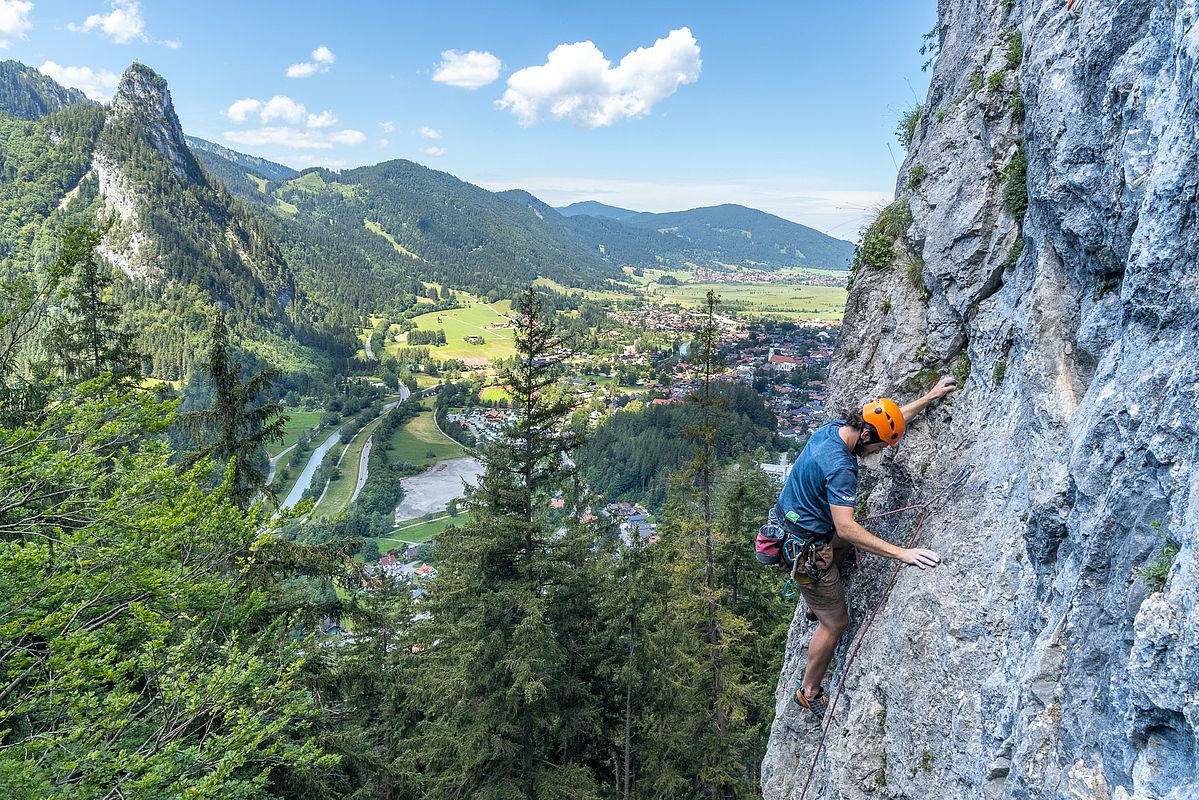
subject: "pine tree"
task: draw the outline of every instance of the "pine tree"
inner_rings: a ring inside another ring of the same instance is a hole
[[[516,302],[516,356],[502,378],[510,387],[517,418],[484,452],[485,472],[466,503],[473,520],[460,530],[449,532],[438,541],[443,560],[428,599],[431,617],[424,640],[437,642],[417,655],[416,682],[422,687],[428,719],[417,743],[429,797],[513,798],[587,798],[596,796],[593,760],[601,737],[595,686],[590,681],[595,614],[586,586],[598,555],[591,545],[598,534],[597,521],[581,522],[585,493],[573,491],[572,514],[556,525],[548,516],[549,500],[559,492],[571,489],[573,470],[565,456],[579,441],[566,422],[576,400],[559,389],[559,367],[570,352],[531,289]]]
[[[228,477],[232,501],[241,508],[247,508],[259,492],[271,492],[266,483],[267,472],[261,466],[262,448],[269,442],[282,440],[289,417],[283,414],[282,404],[270,398],[273,380],[279,375],[276,369],[267,367],[245,381],[241,380],[242,365],[232,360],[225,314],[218,311],[213,317],[210,343],[203,371],[213,390],[213,403],[210,409],[179,414],[180,425],[197,445],[184,462],[189,465],[212,456],[233,471]]]
[[[66,380],[87,380],[109,372],[117,382],[132,384],[140,380],[145,356],[136,348],[133,335],[121,329],[121,308],[111,300],[113,283],[111,267],[100,260],[97,250],[111,223],[94,226],[89,224],[68,228],[63,238],[59,262],[64,271],[70,273],[57,316],[53,322],[47,344],[53,366]]]
[[[655,586],[658,608],[651,602],[643,619],[645,645],[652,664],[645,691],[648,712],[641,716],[640,735],[643,777],[637,796],[663,798],[682,796],[723,799],[756,797],[756,782],[748,777],[754,773],[746,758],[746,706],[750,699],[742,650],[749,633],[748,623],[732,609],[720,562],[725,535],[719,523],[719,481],[721,473],[716,446],[719,433],[729,422],[722,395],[713,385],[720,371],[718,298],[709,291],[697,338],[701,385],[690,401],[699,407],[700,419],[688,431],[697,451],[694,460],[674,477],[660,529],[662,540],[654,546],[640,580]]]

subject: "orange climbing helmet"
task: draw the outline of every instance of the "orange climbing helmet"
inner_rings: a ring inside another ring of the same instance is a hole
[[[862,411],[863,420],[877,432],[881,441],[892,446],[899,442],[905,431],[905,420],[899,406],[892,400],[888,398],[878,398],[864,404]]]

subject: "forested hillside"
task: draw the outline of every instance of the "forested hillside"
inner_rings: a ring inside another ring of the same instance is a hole
[[[109,226],[99,252],[124,275],[113,287],[149,361],[151,375],[169,380],[184,378],[194,362],[212,304],[228,308],[231,324],[243,343],[262,357],[292,371],[319,369],[328,357],[352,352],[350,322],[331,318],[327,309],[308,300],[271,233],[195,160],[184,139],[164,80],[137,63],[125,73],[110,108],[91,103],[30,70],[36,81],[19,72],[25,102],[10,99],[8,108],[37,110],[47,104],[42,97],[59,98],[67,107],[31,120],[0,116],[0,265],[8,278],[36,274],[55,256],[57,241],[69,225],[98,220]]]
[[[75,104],[91,103],[82,92],[77,89],[64,87],[35,69],[16,61],[8,60],[0,63],[0,113],[22,119],[33,120]]]

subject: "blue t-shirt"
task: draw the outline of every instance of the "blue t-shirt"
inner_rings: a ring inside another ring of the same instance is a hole
[[[792,468],[778,500],[778,511],[783,514],[794,510],[798,515],[795,524],[812,533],[825,534],[833,530],[834,526],[829,505],[854,507],[857,497],[858,469],[857,461],[839,435],[839,428],[846,424],[842,419],[826,424],[813,433]]]

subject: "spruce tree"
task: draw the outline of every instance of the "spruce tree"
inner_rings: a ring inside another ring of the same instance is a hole
[[[145,356],[137,350],[133,335],[122,329],[120,308],[111,298],[113,286],[112,268],[99,257],[98,248],[111,223],[94,226],[90,224],[68,228],[63,238],[58,260],[61,270],[70,275],[63,290],[58,312],[52,324],[47,346],[53,367],[67,381],[86,380],[108,373],[118,382],[132,384],[140,380]]]
[[[646,759],[641,797],[704,797],[721,800],[756,796],[756,783],[750,780],[745,758],[747,679],[740,651],[749,632],[748,624],[730,606],[728,588],[722,581],[719,559],[725,534],[718,523],[719,464],[716,443],[722,427],[728,425],[728,414],[714,385],[720,372],[718,298],[709,290],[697,337],[700,387],[689,400],[700,408],[700,420],[687,431],[695,445],[695,459],[674,477],[664,513],[661,542],[654,547],[644,579],[663,585],[661,607],[652,611],[646,645],[653,655],[655,665],[647,695],[654,714],[642,721],[642,740]]]
[[[535,798],[597,798],[593,764],[601,735],[591,651],[596,615],[585,585],[599,555],[591,545],[600,532],[598,520],[581,521],[589,498],[573,488],[573,468],[566,456],[580,438],[566,423],[577,401],[560,387],[560,367],[570,353],[535,291],[522,293],[515,307],[517,356],[503,373],[517,414],[498,441],[484,447],[485,473],[465,504],[473,519],[461,529],[448,531],[438,543],[442,562],[428,598],[430,618],[415,659],[415,682],[421,687],[427,719],[418,734],[417,759],[424,773],[426,797]],[[561,491],[571,494],[567,517],[556,521],[549,517],[550,500]]]
[[[209,348],[203,370],[213,390],[212,407],[205,410],[184,412],[179,415],[179,423],[196,445],[185,461],[188,466],[211,456],[233,471],[225,476],[230,485],[231,500],[242,509],[247,508],[259,492],[272,492],[266,482],[267,474],[261,465],[264,446],[269,442],[282,440],[289,417],[283,414],[282,404],[270,398],[278,371],[273,368],[261,370],[245,381],[241,380],[242,365],[233,359],[228,338],[228,328],[224,312],[218,311],[213,318]]]

